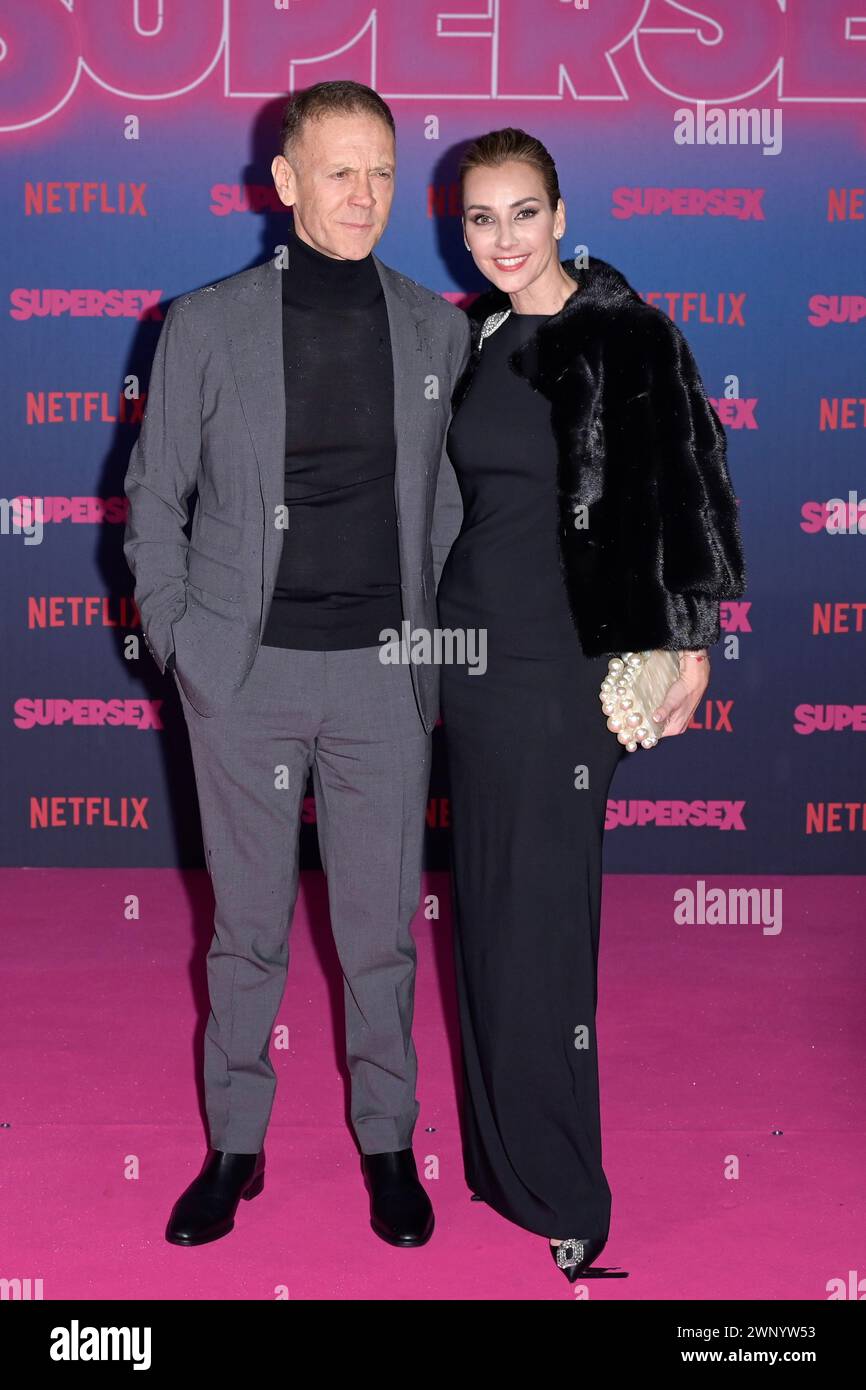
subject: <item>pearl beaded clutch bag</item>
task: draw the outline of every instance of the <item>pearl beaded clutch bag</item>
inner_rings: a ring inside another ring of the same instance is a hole
[[[607,675],[601,685],[599,696],[608,727],[629,752],[634,751],[639,747],[651,748],[656,745],[664,727],[652,719],[652,712],[660,706],[679,675],[679,659],[677,653],[665,650],[628,652],[610,658]]]

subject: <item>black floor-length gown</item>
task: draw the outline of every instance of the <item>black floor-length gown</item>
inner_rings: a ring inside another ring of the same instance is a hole
[[[463,1149],[466,1181],[492,1208],[526,1229],[552,1238],[607,1238],[612,1197],[602,1165],[595,1019],[604,815],[610,780],[625,751],[606,726],[597,694],[608,660],[584,656],[572,621],[559,562],[555,447],[548,400],[508,368],[508,355],[532,336],[546,316],[512,314],[484,343],[473,381],[451,423],[447,444],[464,500],[464,523],[444,568],[439,590],[440,626],[487,630],[486,672],[474,673],[469,665],[442,665],[442,708],[450,778],[456,969],[464,1068]],[[588,787],[580,783],[580,767],[588,769]]]

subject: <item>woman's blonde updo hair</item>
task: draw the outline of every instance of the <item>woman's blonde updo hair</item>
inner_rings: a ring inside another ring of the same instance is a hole
[[[541,141],[520,129],[509,127],[480,136],[466,148],[459,163],[458,172],[462,202],[466,176],[471,170],[481,167],[497,167],[508,161],[515,160],[528,163],[539,172],[552,211],[556,210],[560,192],[556,166],[550,154]]]

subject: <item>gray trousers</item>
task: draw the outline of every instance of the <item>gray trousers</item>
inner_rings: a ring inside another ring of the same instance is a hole
[[[415,1093],[417,1063],[412,1037],[416,951],[409,924],[419,905],[426,801],[430,768],[430,741],[417,712],[408,666],[381,664],[378,647],[328,653],[261,646],[246,682],[225,711],[203,718],[189,703],[175,674],[190,738],[205,851],[215,898],[214,936],[206,959],[211,1009],[205,1035],[204,1082],[211,1147],[225,1151],[254,1153],[261,1149],[277,1087],[268,1047],[287,978],[289,931],[298,889],[299,826],[308,772],[313,773],[320,850],[326,874],[332,930],[344,978],[347,1061],[351,1079],[351,1119],[362,1153],[377,1153],[410,1147],[418,1109]]]

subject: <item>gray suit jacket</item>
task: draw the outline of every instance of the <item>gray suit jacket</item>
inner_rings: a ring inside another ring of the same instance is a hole
[[[284,503],[285,388],[283,371],[281,269],[271,260],[175,300],[167,312],[154,358],[143,425],[130,457],[124,488],[129,504],[123,551],[133,574],[146,645],[162,673],[173,651],[177,678],[194,708],[207,717],[224,708],[245,680],[260,645],[276,580],[283,537],[292,540],[276,522]],[[442,298],[374,258],[386,300],[394,368],[396,460],[395,489],[404,624],[433,631],[436,625],[435,590],[444,560],[463,519],[459,490],[444,448],[453,388],[469,357],[468,317]],[[420,717],[428,732],[438,718],[438,668],[410,665]],[[197,496],[189,541],[183,529],[189,517],[187,500],[195,489]]]

